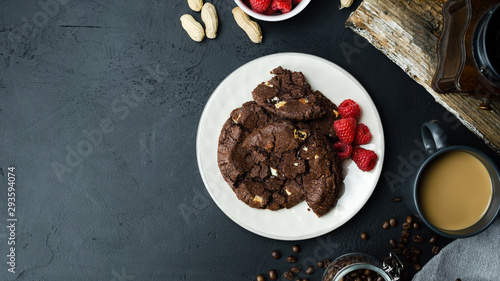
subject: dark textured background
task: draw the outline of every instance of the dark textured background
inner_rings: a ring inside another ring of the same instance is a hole
[[[438,119],[444,124],[451,143],[474,146],[486,152],[499,164],[499,157],[433,100],[431,96],[381,53],[343,26],[353,8],[338,11],[338,1],[314,1],[297,17],[283,22],[273,23],[260,22],[264,33],[264,42],[260,45],[252,44],[234,21],[230,10],[236,5],[230,0],[213,0],[219,14],[220,26],[217,39],[194,43],[181,28],[179,18],[185,12],[201,18],[189,9],[185,0],[149,1],[114,0],[106,1],[60,0],[56,7],[53,0],[34,1],[1,0],[0,13],[0,200],[0,252],[0,280],[251,280],[273,268],[281,272],[291,267],[283,259],[276,261],[269,256],[272,250],[279,249],[285,257],[294,243],[263,238],[245,230],[226,217],[211,200],[199,175],[196,159],[195,143],[198,121],[205,103],[217,85],[236,68],[256,58],[278,52],[292,51],[317,55],[338,64],[358,79],[371,95],[380,113],[386,136],[386,155],[382,177],[373,195],[364,208],[343,227],[321,237],[299,242],[303,250],[298,256],[300,267],[306,261],[336,257],[347,252],[361,251],[382,259],[389,251],[388,238],[399,237],[400,228],[381,230],[382,221],[394,216],[401,222],[409,213],[403,202],[393,204],[391,200],[410,184],[406,178],[413,171],[404,166],[419,149],[415,143],[419,138],[420,123],[430,119]],[[16,166],[17,185],[16,274],[7,273],[7,170],[8,166]],[[401,176],[404,180],[393,184],[385,179],[389,173]],[[361,241],[358,236],[364,230],[370,235],[370,241]],[[87,142],[83,131],[93,133],[94,143]],[[430,257],[429,247],[425,244],[423,263]],[[87,154],[76,159],[74,152],[79,149]],[[428,240],[431,231],[424,229],[419,232]],[[58,178],[53,168],[65,166]],[[317,271],[310,279],[320,280],[321,272]],[[441,247],[450,241],[441,238]]]

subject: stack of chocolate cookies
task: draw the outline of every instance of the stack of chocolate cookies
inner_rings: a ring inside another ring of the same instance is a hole
[[[319,92],[312,89],[301,72],[295,72],[278,67],[271,72],[275,76],[270,80],[258,85],[252,92],[254,100],[246,103],[231,112],[229,119],[225,122],[219,138],[218,153],[218,165],[224,178],[241,201],[254,208],[276,210],[293,207],[304,200],[319,218],[332,209],[338,200],[343,181],[342,165],[332,145],[336,140],[333,124],[338,115],[336,106]]]

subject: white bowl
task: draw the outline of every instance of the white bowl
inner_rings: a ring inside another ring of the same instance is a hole
[[[249,7],[244,4],[242,0],[235,0],[236,4],[246,13],[250,16],[256,19],[266,21],[280,21],[288,19],[298,14],[299,13],[309,4],[311,0],[303,0],[295,7],[288,13],[282,14],[268,15],[260,14],[255,12]]]

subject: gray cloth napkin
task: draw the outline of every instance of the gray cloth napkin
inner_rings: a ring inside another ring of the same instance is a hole
[[[495,222],[485,231],[473,237],[462,239],[457,239],[442,249],[440,253],[431,259],[413,279],[413,281],[455,281],[458,277],[463,281],[500,281],[500,220],[498,217]]]

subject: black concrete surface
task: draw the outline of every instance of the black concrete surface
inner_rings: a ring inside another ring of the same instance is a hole
[[[412,152],[417,151],[420,126],[425,120],[438,119],[443,123],[451,143],[469,145],[485,151],[498,163],[500,158],[385,56],[344,26],[344,22],[360,1],[356,0],[353,8],[339,11],[337,1],[313,1],[301,14],[290,20],[274,23],[260,22],[265,40],[259,45],[251,43],[232,17],[233,0],[216,0],[212,2],[218,9],[220,25],[217,39],[194,43],[181,28],[179,18],[187,12],[199,20],[200,14],[190,11],[185,0],[152,1],[111,0],[105,1],[50,0],[2,0],[0,8],[0,280],[254,280],[257,275],[275,268],[280,274],[291,267],[283,260],[272,260],[270,253],[277,248],[285,256],[291,253],[291,246],[297,242],[303,249],[298,256],[300,268],[313,260],[332,259],[344,253],[359,251],[381,258],[390,253],[388,239],[399,236],[401,223],[409,213],[403,202],[393,203],[392,198],[401,194],[401,189],[409,187],[408,174],[412,174]],[[219,83],[236,68],[256,58],[278,52],[301,52],[322,57],[340,65],[357,78],[370,94],[380,112],[385,132],[386,152],[382,176],[372,197],[356,216],[339,229],[315,239],[286,242],[263,238],[247,231],[234,223],[221,212],[207,193],[198,171],[195,146],[198,122],[206,101]],[[10,236],[7,207],[9,167],[15,167],[15,273],[9,272]],[[382,230],[382,223],[393,216],[401,222],[396,229]],[[430,247],[425,243],[422,265],[430,258]],[[321,280],[322,270],[316,270],[309,280]],[[418,232],[427,240],[433,234],[425,228]],[[369,234],[370,240],[364,242],[358,237],[363,230]],[[402,181],[394,181],[388,175],[399,175]],[[440,239],[440,245],[445,246],[450,240]]]

